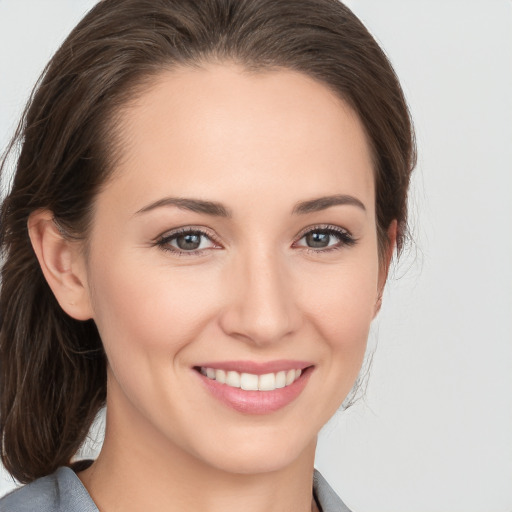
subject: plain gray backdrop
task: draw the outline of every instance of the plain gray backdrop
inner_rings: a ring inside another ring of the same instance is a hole
[[[381,43],[401,79],[416,124],[419,158],[410,199],[412,231],[415,241],[390,276],[382,311],[372,330],[369,346],[375,350],[366,396],[350,409],[336,415],[321,433],[317,456],[317,466],[354,512],[512,512],[512,2],[508,0],[352,0],[347,3]],[[0,0],[0,147],[5,147],[38,74],[65,36],[95,2],[91,0]],[[15,485],[4,472],[0,487],[0,495]],[[85,446],[84,453],[96,453],[98,444]]]

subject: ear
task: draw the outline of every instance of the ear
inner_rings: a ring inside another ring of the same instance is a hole
[[[387,235],[388,243],[385,252],[382,256],[382,260],[380,263],[378,283],[378,294],[375,306],[374,317],[377,315],[381,308],[384,289],[386,283],[393,254],[396,246],[397,232],[397,220],[393,220],[390,224],[387,230]]]
[[[68,315],[77,320],[87,320],[93,317],[87,285],[85,261],[79,243],[68,239],[62,234],[54,220],[52,212],[45,210],[37,210],[29,216],[27,226],[31,242],[45,278],[59,304]]]

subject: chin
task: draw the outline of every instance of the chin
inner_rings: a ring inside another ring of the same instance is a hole
[[[290,439],[290,435],[283,435],[282,433],[270,442],[263,442],[247,439],[243,442],[234,442],[223,447],[218,443],[213,453],[209,449],[208,454],[204,453],[201,458],[205,462],[221,471],[234,474],[259,474],[279,471],[291,466],[300,460],[309,460],[313,463],[316,445],[316,436],[311,440],[301,442],[297,439]]]

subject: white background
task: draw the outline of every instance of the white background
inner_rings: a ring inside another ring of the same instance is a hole
[[[415,243],[396,268],[386,291],[383,309],[371,335],[370,345],[377,346],[366,397],[346,412],[338,414],[321,433],[316,466],[355,512],[512,512],[512,2],[508,0],[352,0],[348,3],[384,47],[401,79],[416,123],[419,158],[411,195],[411,221]],[[0,148],[5,146],[36,77],[55,49],[94,1],[90,0],[0,0]],[[0,495],[13,485],[6,475],[0,485]]]

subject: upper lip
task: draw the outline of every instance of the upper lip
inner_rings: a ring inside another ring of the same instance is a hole
[[[300,369],[302,370],[312,365],[312,362],[293,360],[277,360],[265,362],[260,362],[244,360],[237,361],[225,361],[205,362],[195,367],[200,367],[231,371],[236,371],[240,373],[248,373],[257,375],[261,375],[269,373],[275,373],[281,371],[285,371],[293,369]]]

